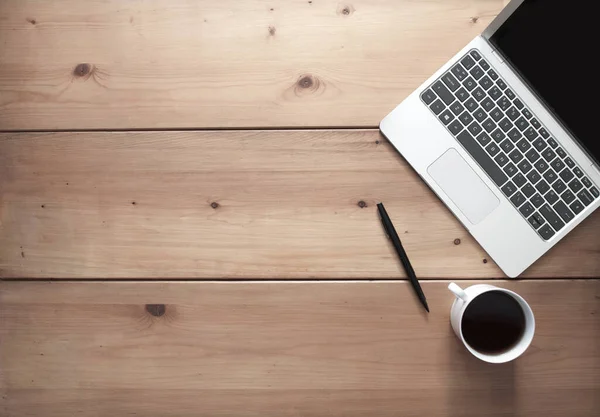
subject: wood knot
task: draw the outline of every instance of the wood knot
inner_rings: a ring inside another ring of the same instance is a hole
[[[352,5],[348,5],[340,4],[337,9],[337,14],[343,16],[349,16],[353,14],[355,10],[353,6]]]
[[[136,201],[132,201],[131,203],[132,205],[136,205],[137,204]]]
[[[310,88],[312,87],[314,83],[311,76],[309,75],[299,78],[298,83],[297,83],[299,87],[305,89]]]
[[[475,16],[473,17],[471,17],[470,22],[474,24],[478,22],[479,17]]]
[[[488,262],[488,261],[485,257],[483,260],[484,265],[485,264],[489,263]]]
[[[73,75],[77,77],[83,77],[89,75],[92,69],[91,65],[87,63],[81,63],[76,66],[73,71]]]
[[[147,304],[146,307],[146,311],[150,314],[155,317],[160,317],[164,315],[166,311],[166,306],[163,304]]]
[[[209,205],[214,209],[216,209],[220,207],[219,203],[215,202],[213,202]]]
[[[36,19],[32,18],[27,18],[26,21],[31,24],[34,25],[36,25],[37,22]]]
[[[368,207],[367,203],[365,201],[361,200],[356,204],[362,209],[363,208],[364,208]]]
[[[459,245],[461,244],[461,240],[459,238],[455,238],[457,239],[454,239],[453,243],[455,244],[453,245]]]
[[[276,32],[276,28],[273,26],[269,26],[268,31],[270,36],[274,36]]]

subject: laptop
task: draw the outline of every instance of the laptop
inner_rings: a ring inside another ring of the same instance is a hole
[[[380,130],[509,277],[516,277],[600,206],[600,100],[595,63],[597,32],[595,15],[588,2],[555,0],[512,0],[482,34],[469,43],[389,114],[380,124]]]

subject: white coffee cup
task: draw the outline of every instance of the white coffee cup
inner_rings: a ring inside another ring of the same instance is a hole
[[[469,351],[476,357],[484,361],[491,363],[504,363],[515,359],[526,351],[533,339],[535,328],[535,321],[533,313],[527,302],[520,296],[514,292],[509,290],[491,285],[484,284],[472,285],[463,290],[456,283],[450,283],[448,288],[456,297],[451,309],[451,324],[457,336]],[[463,315],[470,303],[478,296],[489,291],[500,291],[510,296],[517,301],[523,312],[525,320],[525,326],[524,331],[520,339],[509,349],[496,354],[490,354],[478,351],[469,345],[463,336],[462,327]]]

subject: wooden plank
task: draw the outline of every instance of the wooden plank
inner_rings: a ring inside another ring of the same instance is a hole
[[[367,416],[561,416],[591,416],[600,414],[600,327],[598,321],[600,302],[600,281],[530,281],[496,281],[498,285],[515,290],[527,299],[536,315],[536,335],[530,349],[517,361],[503,365],[490,365],[473,358],[456,339],[449,325],[449,310],[453,299],[444,282],[423,283],[432,311],[429,315],[423,312],[407,282],[251,282],[153,282],[0,282],[0,361],[3,378],[4,416],[87,416],[110,415],[179,416],[217,415],[240,416]]]
[[[502,7],[502,0],[347,0],[246,1],[146,0],[127,2],[119,0],[62,1],[34,0],[3,0],[0,4],[0,130],[65,129],[96,129],[303,126],[376,126],[385,115],[450,57],[485,28]]]
[[[379,222],[374,204],[384,201],[420,277],[491,278],[504,276],[470,235],[377,131],[259,131],[0,134],[0,277],[51,278],[393,278],[406,276]],[[600,239],[600,213],[595,213],[525,274],[530,277],[600,277]]]

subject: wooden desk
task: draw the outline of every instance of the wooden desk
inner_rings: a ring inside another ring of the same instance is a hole
[[[501,0],[375,1],[139,1],[4,1],[0,7],[0,416],[131,415],[160,416],[232,415],[311,416],[590,416],[600,414],[600,211],[588,219],[515,282],[509,280],[375,129],[380,119],[428,76],[489,23],[504,4]],[[452,297],[445,288],[450,280],[465,280],[462,284],[489,282],[516,290],[532,304],[537,320],[536,338],[525,356],[508,365],[490,366],[469,356],[451,333],[448,317]],[[432,313],[426,316],[416,301],[391,246],[384,236],[375,211],[376,201],[385,201],[427,294]]]

